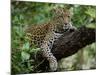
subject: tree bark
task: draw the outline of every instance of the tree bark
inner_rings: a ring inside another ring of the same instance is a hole
[[[51,51],[53,54],[57,59],[57,60],[61,60],[59,59],[64,58],[72,55],[76,53],[80,50],[81,50],[81,48],[85,47],[85,46],[93,43],[94,41],[95,43],[95,39],[96,37],[95,36],[96,32],[95,34],[95,29],[89,28],[85,28],[87,27],[83,26],[77,29],[77,30],[65,32],[63,36],[62,36],[56,41],[55,42]],[[47,68],[44,66],[49,66],[48,63],[48,61],[44,61],[40,66],[38,69],[40,69],[44,72],[48,72]],[[38,56],[41,61],[43,59],[40,53],[39,56]]]
[[[59,59],[70,56],[76,53],[78,52],[76,51],[80,51],[79,50],[87,45],[92,44],[94,41],[95,43],[95,37],[96,39],[95,35],[96,37],[95,33],[95,29],[83,27],[80,27],[80,28],[74,31],[70,31],[63,34],[65,35],[62,36],[56,41],[55,42],[52,49],[52,52],[57,59],[57,60],[61,60]]]

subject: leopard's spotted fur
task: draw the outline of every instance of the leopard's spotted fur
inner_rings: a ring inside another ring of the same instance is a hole
[[[55,9],[54,12],[55,15],[52,20],[49,20],[51,21],[47,23],[42,25],[38,25],[34,26],[34,25],[29,27],[27,30],[27,34],[31,39],[32,43],[36,44],[37,46],[41,48],[42,53],[43,57],[45,57],[49,62],[51,72],[52,71],[56,71],[57,69],[57,60],[53,54],[51,53],[51,49],[53,44],[56,39],[60,37],[63,33],[64,32],[68,30],[69,29],[74,29],[74,27],[72,27],[71,22],[70,14],[69,11],[66,10],[62,8],[58,8],[60,9]]]

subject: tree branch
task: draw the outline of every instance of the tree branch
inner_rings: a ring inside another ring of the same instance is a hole
[[[79,29],[72,31],[65,32],[63,36],[62,36],[56,41],[55,42],[51,51],[52,51],[53,55],[58,59],[56,60],[60,60],[62,58],[70,56],[76,53],[80,50],[81,50],[81,48],[85,47],[85,46],[93,43],[94,41],[95,43],[95,29],[88,28],[84,27],[80,27]],[[48,71],[46,67],[47,65],[48,67],[48,61],[45,61],[43,64],[42,63],[38,69],[40,69],[44,72],[47,72]],[[43,60],[42,56],[41,55],[40,53],[38,57],[39,57],[39,60]]]
[[[91,44],[91,43],[95,42],[95,29],[83,27],[80,27],[79,29],[72,32],[68,31],[70,32],[63,33],[65,34],[59,38],[54,44],[52,50],[52,52],[57,59],[58,60],[62,58],[70,56],[74,54],[82,48],[86,46],[87,45]]]

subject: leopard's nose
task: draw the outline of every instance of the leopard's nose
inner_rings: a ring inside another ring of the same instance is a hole
[[[68,23],[63,23],[66,25],[68,25]]]

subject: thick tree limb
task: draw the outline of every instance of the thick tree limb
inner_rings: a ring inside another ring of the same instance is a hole
[[[74,54],[82,48],[86,46],[87,45],[91,44],[91,43],[95,42],[95,29],[88,28],[84,27],[80,27],[79,29],[72,32],[68,31],[70,32],[63,33],[65,34],[57,40],[54,44],[53,49],[52,47],[52,52],[58,60],[62,58],[70,56]]]
[[[95,37],[96,39],[95,34],[95,29],[88,28],[84,27],[80,27],[79,29],[73,31],[65,32],[63,36],[62,36],[56,41],[55,42],[52,49],[52,52],[57,59],[57,60],[61,60],[59,59],[70,56],[76,53],[80,50],[81,50],[81,48],[85,47],[85,46],[90,44],[94,42],[95,42]],[[47,72],[48,71],[46,67],[44,66],[48,66],[48,61],[45,61],[44,63],[40,65],[39,70],[40,68],[43,72]],[[42,54],[38,54],[41,56],[37,56],[39,57],[39,59],[43,60],[42,56],[41,55]]]

